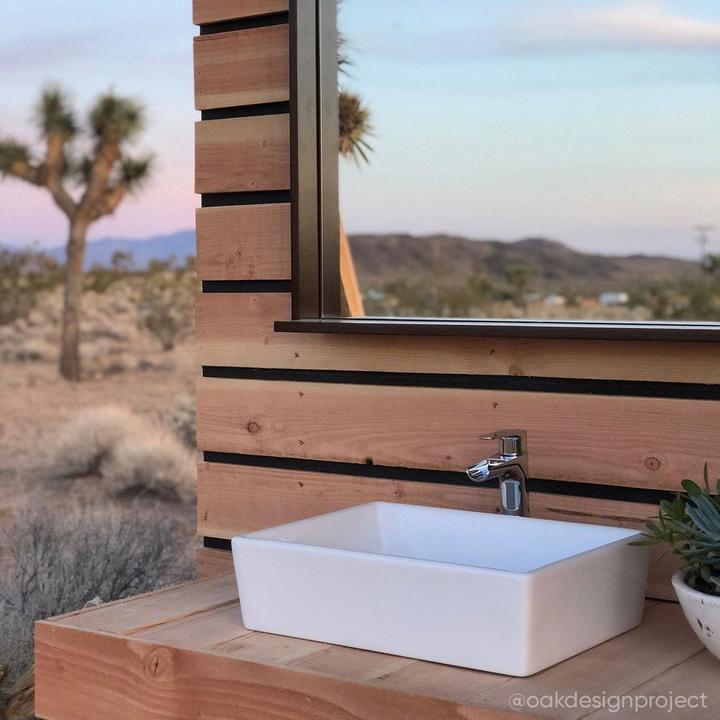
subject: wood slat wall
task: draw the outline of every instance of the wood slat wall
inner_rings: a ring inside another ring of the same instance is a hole
[[[347,475],[258,467],[241,467],[201,462],[198,474],[198,531],[202,536],[230,539],[237,534],[249,532],[368,502],[382,501],[491,512],[499,510],[497,490],[438,483],[379,479]],[[530,492],[530,510],[532,517],[639,528],[656,512],[656,506],[648,504]],[[654,598],[675,599],[669,579],[678,567],[677,560],[656,547],[650,568],[648,594]],[[198,570],[205,577],[232,570],[228,553],[203,547],[198,556]]]
[[[193,0],[193,23],[200,25],[276,13],[287,12],[289,7],[288,0]]]
[[[520,426],[527,430],[533,477],[579,482],[673,490],[684,475],[700,477],[705,459],[720,466],[720,404],[705,401],[424,387],[400,387],[327,383],[204,378],[198,382],[198,440],[201,448],[220,452],[302,458],[397,467],[459,471],[496,450],[496,442],[480,442],[480,435],[498,428]]]
[[[384,500],[493,511],[497,491],[429,479],[428,471],[458,472],[491,449],[478,440],[482,432],[508,426],[528,429],[532,476],[547,481],[545,490],[530,493],[532,516],[639,527],[655,510],[656,491],[674,491],[683,477],[699,477],[705,459],[720,468],[720,366],[716,346],[704,344],[314,335],[274,333],[273,321],[290,318],[290,209],[286,198],[246,201],[247,192],[287,190],[290,185],[289,115],[256,115],[235,106],[283,102],[287,99],[287,25],[256,20],[244,27],[242,19],[287,11],[287,2],[265,0],[195,0],[195,21],[202,24],[231,21],[232,27],[207,25],[196,45],[196,107],[223,115],[224,119],[205,119],[197,125],[197,191],[204,194],[228,193],[227,205],[198,210],[198,273],[207,286],[196,302],[196,329],[200,362],[207,376],[198,383],[198,446],[214,461],[201,464],[198,483],[198,527],[201,535],[225,541],[235,534],[366,501]],[[656,597],[673,597],[667,581],[675,566],[666,560],[652,564],[649,593]],[[222,550],[203,548],[198,565],[208,575],[230,566]],[[464,375],[464,387],[429,387],[429,376],[437,376],[437,386]],[[406,373],[424,374],[417,386],[407,386]],[[396,467],[404,479],[381,475]],[[330,472],[327,462],[344,463]],[[226,281],[217,293],[216,281]]]
[[[720,383],[720,361],[715,346],[693,343],[676,344],[639,342],[633,343],[517,339],[440,337],[436,338],[320,335],[273,332],[274,321],[291,319],[291,296],[283,293],[259,294],[202,294],[196,301],[197,322],[196,337],[204,365],[245,366],[265,368],[326,369],[374,372],[445,373],[479,375],[686,383]],[[224,208],[219,210],[228,219],[211,230],[199,220],[198,257],[213,255],[212,279],[260,279],[257,273],[251,277],[238,277],[236,253],[242,252],[249,257],[266,256],[275,253],[272,268],[264,279],[285,279],[276,267],[289,268],[289,227],[281,229],[269,249],[267,237],[258,237],[252,227],[242,236],[230,228],[233,221],[243,229],[245,208]]]
[[[197,239],[197,250],[196,265],[200,280],[289,280],[291,272],[290,261],[290,204],[278,204],[207,208],[198,209],[196,215]],[[229,307],[232,311],[233,300],[245,296],[232,294],[225,297],[225,301],[219,303],[217,307]],[[204,314],[205,301],[214,296],[200,295],[197,304],[197,311]],[[234,345],[236,353],[233,364],[247,351],[241,342]],[[230,321],[233,327],[238,328],[237,318],[246,315],[242,312]]]
[[[244,117],[196,122],[196,193],[247,192],[285,190],[290,189],[290,153],[289,120],[287,115],[272,115],[268,116]]]
[[[228,32],[196,37],[194,45],[194,55],[196,98],[196,108],[200,110],[265,103],[288,102],[289,95],[288,26],[285,24],[251,29],[240,32]]]

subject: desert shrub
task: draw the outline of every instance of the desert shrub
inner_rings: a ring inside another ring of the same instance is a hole
[[[147,493],[168,500],[191,501],[194,497],[196,466],[194,454],[180,444],[176,437],[170,433],[156,432],[142,437],[131,437],[121,440],[101,463],[99,472],[108,491],[116,495],[141,494]]]
[[[127,597],[192,578],[191,533],[184,523],[157,511],[135,507],[124,510],[89,508],[48,512],[46,507],[28,506],[0,537],[3,554],[9,559],[9,568],[0,578],[0,659],[10,670],[6,678],[7,685],[28,669],[32,662],[33,623],[39,619],[79,609],[98,599],[104,602]]]
[[[113,451],[119,442],[131,438],[138,438],[156,432],[153,425],[125,408],[114,406],[106,406],[83,410],[67,426],[61,433],[56,444],[54,456],[54,470],[57,475],[63,477],[78,477],[99,473],[102,464]]]
[[[11,323],[20,318],[26,317],[35,306],[39,296],[44,291],[55,287],[62,282],[63,270],[62,266],[49,256],[33,249],[15,250],[0,248],[0,325]]]
[[[180,440],[185,445],[191,448],[196,448],[196,403],[194,397],[187,395],[183,395],[177,399],[175,406],[170,411],[165,414],[163,418],[166,425]]]
[[[62,432],[56,444],[54,460],[55,476],[68,478],[98,475],[102,489],[112,496],[148,494],[168,500],[191,501],[194,497],[195,473],[195,454],[183,445],[172,432],[121,407],[107,406],[83,410]]]
[[[90,269],[86,275],[84,287],[88,290],[101,294],[105,293],[113,284],[125,278],[134,272],[134,260],[132,252],[117,250],[112,253],[110,267],[100,264],[96,264]]]
[[[154,266],[148,271],[141,287],[139,305],[140,324],[158,340],[165,351],[171,351],[178,342],[192,334],[192,308],[196,282],[194,274],[183,269],[173,269],[164,264],[159,268]]]

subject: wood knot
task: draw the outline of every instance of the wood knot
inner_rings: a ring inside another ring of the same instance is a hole
[[[509,375],[517,377],[524,376],[524,374],[520,367],[516,365],[511,365],[508,370]]]
[[[247,425],[246,427],[247,431],[251,434],[257,434],[260,430],[261,429],[259,424],[258,423],[254,421],[250,421]]]
[[[166,679],[172,677],[174,673],[173,668],[173,653],[169,648],[159,647],[152,650],[145,659],[143,669],[145,674],[155,679]]]
[[[644,464],[647,469],[654,472],[659,470],[663,464],[659,458],[652,456],[645,458]]]

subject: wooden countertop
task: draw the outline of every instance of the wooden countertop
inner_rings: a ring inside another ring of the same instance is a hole
[[[656,720],[661,717],[701,720],[720,717],[720,662],[703,650],[675,603],[648,601],[644,623],[639,628],[531,677],[520,679],[250,631],[243,627],[233,575],[229,574],[86,610],[39,623],[36,634],[36,714],[48,720],[144,720],[151,718],[214,718],[252,720],[502,720],[525,718]],[[706,694],[705,709],[676,708],[672,713],[653,707],[618,711],[567,706],[582,703],[581,697],[628,696],[641,705],[672,692],[675,697]],[[515,708],[510,705],[517,696],[525,699],[526,708]],[[554,694],[567,698],[559,707]]]

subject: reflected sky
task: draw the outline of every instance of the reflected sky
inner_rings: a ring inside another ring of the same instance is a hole
[[[454,233],[477,238],[514,239],[537,235],[555,238],[579,249],[610,253],[657,253],[696,257],[699,251],[692,228],[698,224],[720,224],[720,3],[708,0],[460,0],[439,4],[431,0],[343,0],[340,22],[353,64],[344,85],[361,93],[372,110],[375,133],[370,167],[341,162],[343,218],[350,232]]]

